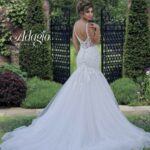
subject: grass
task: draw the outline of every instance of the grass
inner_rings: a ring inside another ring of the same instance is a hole
[[[16,128],[24,125],[28,126],[36,116],[23,116],[21,117],[0,117],[0,143],[2,143],[1,137],[3,136],[5,132],[7,132],[11,131]],[[134,115],[125,114],[129,121],[136,125],[137,126],[142,128],[146,131],[150,132],[150,114]],[[150,150],[150,148],[148,149],[143,149],[146,150]]]
[[[71,74],[72,74],[74,70],[75,70],[77,66],[76,65],[76,52],[74,47],[71,43],[70,56],[70,62]]]
[[[7,132],[11,131],[16,128],[21,126],[28,125],[31,123],[33,118],[35,118],[35,116],[20,116],[18,117],[0,117],[0,143],[2,143],[2,141],[1,137]]]
[[[150,132],[150,113],[145,113],[147,114],[138,115],[140,114],[136,114],[130,115],[132,114],[128,115],[130,114],[126,114],[126,116],[130,122],[131,122],[139,127],[144,129],[146,131]]]
[[[131,122],[137,126],[144,129],[145,131],[150,132],[150,113],[146,114],[140,115],[131,115],[127,114],[129,115],[126,114],[126,116],[130,122]],[[146,149],[142,149],[145,150],[150,150],[150,148],[144,148]]]

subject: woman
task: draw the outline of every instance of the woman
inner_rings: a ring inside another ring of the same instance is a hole
[[[34,119],[31,125],[27,126],[23,126],[5,134],[2,138],[4,142],[0,146],[1,150],[141,150],[145,147],[150,147],[150,133],[146,132],[142,129],[137,127],[129,122],[119,108],[113,93],[107,81],[99,69],[100,56],[96,45],[100,40],[100,27],[94,23],[87,23],[93,18],[93,8],[92,3],[85,1],[79,1],[77,7],[79,13],[81,18],[75,23],[73,31],[73,41],[77,54],[76,63],[77,61],[77,68],[53,99],[53,103],[49,103],[49,104],[40,115],[38,118]]]

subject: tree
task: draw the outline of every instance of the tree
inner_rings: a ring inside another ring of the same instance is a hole
[[[145,74],[144,69],[150,66],[150,40],[149,35],[148,20],[148,16],[146,11],[147,9],[147,4],[145,0],[132,0],[131,8],[130,9],[128,13],[128,17],[126,27],[126,34],[124,48],[123,70],[123,75],[129,77],[136,79],[137,77],[142,75]]]
[[[29,76],[29,77],[38,76],[39,78],[48,79],[52,79],[52,63],[50,47],[50,42],[48,38],[48,33],[45,22],[45,18],[44,13],[42,7],[43,5],[42,0],[37,0],[39,1],[33,0],[29,0],[27,16],[25,24],[25,32],[28,37],[28,39],[23,39],[23,42],[21,43],[20,52],[19,59],[20,57],[19,63],[22,70],[27,72]],[[32,38],[31,36],[32,34]]]

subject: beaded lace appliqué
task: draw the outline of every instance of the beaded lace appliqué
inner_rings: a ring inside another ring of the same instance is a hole
[[[84,42],[80,42],[80,46],[83,48],[87,48],[95,45],[94,42],[93,44],[91,40],[88,36],[87,38]]]

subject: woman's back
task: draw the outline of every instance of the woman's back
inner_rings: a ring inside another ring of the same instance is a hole
[[[87,48],[91,46],[95,45],[91,40],[88,33],[88,22],[84,23],[80,22],[82,23],[79,22],[77,23],[75,23],[74,30],[75,35],[80,43],[80,47],[85,48]]]
[[[79,38],[80,39],[83,41],[85,41],[87,39],[88,35],[87,36],[88,32],[88,25],[87,25],[88,23],[89,22],[85,22],[78,20],[75,22],[74,28],[75,26],[75,32],[76,34]],[[87,26],[87,30],[86,29],[86,24]]]
[[[73,41],[74,45],[77,50],[78,51],[80,47],[86,48],[88,48],[89,47],[97,44],[97,42],[95,42],[95,36],[97,40],[97,36],[96,37],[95,34],[98,35],[100,34],[99,31],[100,30],[95,30],[95,27],[99,26],[95,23],[90,23],[89,21],[85,21],[82,19],[80,19],[76,21],[74,25],[73,34]],[[80,45],[79,47],[78,41],[80,44]]]

